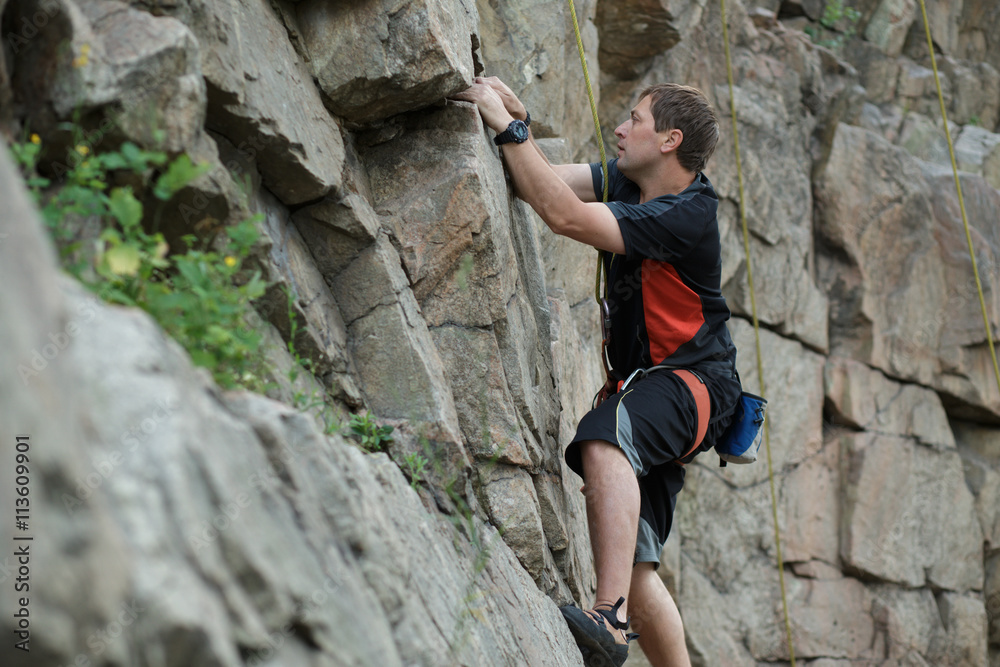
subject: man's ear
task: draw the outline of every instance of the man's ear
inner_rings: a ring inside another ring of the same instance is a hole
[[[660,147],[661,153],[665,154],[676,150],[681,144],[683,140],[683,132],[678,129],[672,129],[666,132],[666,136],[662,142]]]

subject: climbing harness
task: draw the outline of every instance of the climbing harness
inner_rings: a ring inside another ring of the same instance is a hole
[[[942,116],[944,132],[947,140],[956,189],[976,286],[988,343],[998,389],[1000,392],[1000,372],[981,281],[978,270],[974,247],[962,192],[953,143],[949,130],[946,109],[938,72],[931,33],[926,10],[925,0],[920,0],[920,3],[928,48]]]

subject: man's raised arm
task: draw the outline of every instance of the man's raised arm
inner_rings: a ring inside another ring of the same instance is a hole
[[[551,165],[534,142],[528,141],[527,131],[521,122],[522,137],[503,145],[503,154],[518,196],[530,205],[553,232],[604,250],[620,254],[624,253],[624,242],[615,216],[607,206],[596,202],[589,165]],[[501,91],[485,79],[477,78],[473,86],[453,98],[475,103],[487,125],[499,134],[509,130],[514,126],[515,114],[524,114],[524,107],[505,85]]]
[[[538,153],[552,168],[555,172],[570,188],[579,199],[584,202],[596,202],[590,168],[589,164],[568,164],[552,165],[544,153],[535,141],[534,136],[529,134],[529,142]],[[475,80],[488,85],[497,92],[504,104],[505,109],[516,119],[527,120],[527,114],[526,109],[510,88],[497,77],[486,77]],[[520,192],[515,193],[523,199]]]

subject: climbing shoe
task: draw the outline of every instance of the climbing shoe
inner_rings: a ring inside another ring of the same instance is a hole
[[[614,605],[597,605],[594,610],[584,611],[572,605],[565,606],[560,609],[582,653],[586,667],[622,667],[628,656],[628,644],[618,644],[610,627],[616,630],[626,630],[629,626],[629,619],[623,622],[618,620],[617,611],[624,602],[624,598],[620,598]],[[639,636],[633,633],[627,633],[624,638],[629,641]]]

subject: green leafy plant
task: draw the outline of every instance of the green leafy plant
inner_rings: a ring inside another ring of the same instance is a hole
[[[419,453],[413,452],[404,456],[404,471],[410,479],[411,485],[414,489],[421,483],[429,462],[427,458]]]
[[[828,0],[824,7],[823,13],[819,20],[820,26],[806,26],[805,31],[816,44],[833,49],[840,49],[845,42],[856,34],[857,24],[861,17],[861,12],[854,8],[846,5],[844,0]],[[838,31],[837,26],[843,20],[847,20],[847,27],[842,31]]]
[[[192,235],[183,236],[184,251],[172,253],[162,234],[144,229],[144,206],[135,192],[150,193],[161,205],[210,167],[193,163],[185,154],[170,161],[165,153],[145,150],[128,141],[116,150],[93,155],[88,145],[78,142],[69,150],[59,183],[38,175],[36,169],[42,142],[36,134],[10,147],[63,258],[65,268],[106,302],[143,308],[187,350],[195,364],[209,369],[218,383],[227,389],[239,385],[259,390],[262,385],[257,352],[261,341],[260,334],[245,324],[251,301],[264,293],[265,285],[258,271],[244,271],[243,266],[259,236],[255,218],[226,229],[211,246]],[[82,220],[98,220],[100,233],[83,248],[74,228]],[[127,176],[128,185],[110,187],[114,176]]]
[[[363,414],[353,414],[348,424],[351,434],[357,437],[363,449],[370,452],[383,451],[385,445],[393,440],[391,434],[394,427],[387,425],[379,426],[370,412]]]

